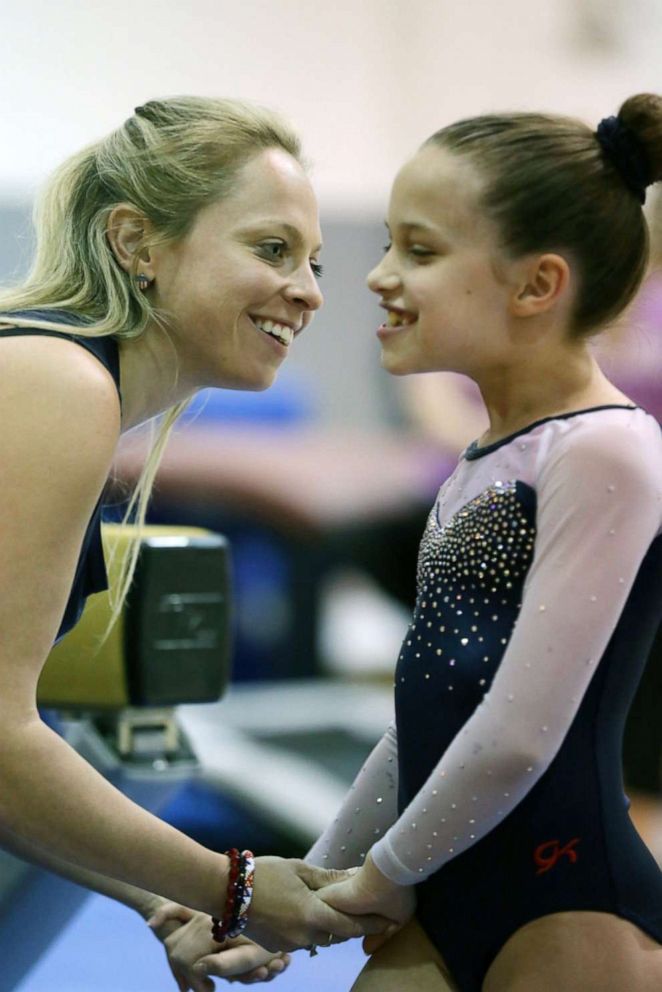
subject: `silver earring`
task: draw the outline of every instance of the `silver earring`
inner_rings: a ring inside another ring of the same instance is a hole
[[[139,273],[136,278],[138,288],[141,292],[145,292],[150,285],[151,281],[147,275],[143,273]]]

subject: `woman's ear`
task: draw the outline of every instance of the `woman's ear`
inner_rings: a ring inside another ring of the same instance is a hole
[[[518,317],[536,316],[546,312],[556,305],[566,293],[570,283],[570,268],[564,256],[552,253],[528,259],[518,285],[511,296],[510,305],[511,313]]]
[[[114,207],[109,215],[106,231],[107,238],[116,260],[125,271],[132,274],[138,270],[149,278],[150,282],[154,279],[149,249],[141,246],[151,227],[146,217],[135,207],[127,203],[121,203]]]

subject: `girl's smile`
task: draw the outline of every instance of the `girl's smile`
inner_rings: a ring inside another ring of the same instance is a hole
[[[507,286],[496,277],[493,261],[498,251],[495,232],[476,207],[477,180],[468,182],[466,165],[453,156],[435,148],[424,148],[402,169],[395,182],[390,205],[388,227],[392,238],[383,260],[368,277],[368,286],[381,297],[387,316],[377,333],[383,346],[382,361],[387,370],[395,374],[441,370],[472,372],[481,352],[493,350],[497,337],[492,329],[489,343],[483,331],[488,323],[493,326],[505,309]]]

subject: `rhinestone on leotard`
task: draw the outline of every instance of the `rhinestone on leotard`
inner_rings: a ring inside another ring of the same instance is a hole
[[[467,714],[481,704],[489,688],[510,637],[522,603],[524,582],[533,558],[535,535],[535,493],[527,484],[513,481],[496,481],[454,513],[441,516],[446,498],[444,493],[432,511],[421,544],[418,562],[416,608],[398,662],[396,694],[399,706],[410,713],[405,719],[415,722],[417,713],[424,714],[427,698],[431,712],[442,713],[447,705],[453,735],[439,741],[439,759],[457,734],[470,732],[455,722],[457,713]],[[457,795],[444,795],[444,810],[431,808],[428,816],[402,820],[408,836],[420,831],[434,814],[445,813],[439,820],[454,845],[464,845],[468,836],[473,843],[480,823],[478,794],[459,800]],[[474,755],[490,748],[489,740],[471,741]],[[471,834],[451,833],[463,823],[468,824]],[[459,772],[472,766],[462,763],[449,769],[449,775]],[[507,698],[515,709],[516,695],[509,693]],[[545,604],[538,601],[535,608],[544,614]],[[413,722],[409,730],[419,732],[419,725]],[[429,733],[423,720],[420,733]],[[450,856],[456,851],[456,846],[447,849]],[[493,773],[491,768],[486,773],[488,782]],[[439,790],[429,789],[434,798]],[[447,771],[441,768],[442,782]]]

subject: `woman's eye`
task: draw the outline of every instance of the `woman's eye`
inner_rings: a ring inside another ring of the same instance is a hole
[[[388,253],[388,251],[390,251],[392,247],[392,243],[390,242],[383,246],[383,249],[384,253]]]
[[[432,251],[421,246],[411,246],[409,250],[411,254],[417,257],[428,257],[434,254]]]
[[[312,271],[317,278],[320,278],[323,274],[324,270],[322,264],[315,261],[311,261],[310,266]]]
[[[272,242],[264,242],[259,246],[259,250],[267,257],[271,260],[280,260],[283,256],[286,246],[284,242],[278,241],[274,241]]]

